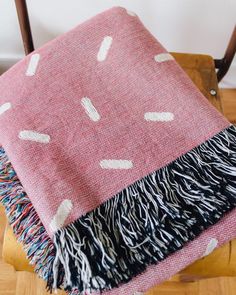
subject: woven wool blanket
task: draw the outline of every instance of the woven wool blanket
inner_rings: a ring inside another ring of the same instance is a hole
[[[150,287],[167,279],[182,268],[236,236],[235,218],[236,214],[236,130],[207,100],[197,89],[172,57],[146,29],[135,14],[123,8],[113,8],[98,15],[32,53],[14,66],[0,78],[0,127],[1,139],[0,160],[0,198],[18,240],[22,242],[28,257],[38,274],[45,279],[49,290],[62,288],[71,294],[131,294],[145,291]]]

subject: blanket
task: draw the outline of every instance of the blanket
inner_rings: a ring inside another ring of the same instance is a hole
[[[137,291],[144,291],[154,284],[161,282],[195,260],[210,253],[214,248],[236,236],[235,224],[236,186],[236,129],[207,100],[197,89],[172,57],[142,24],[137,16],[123,8],[115,7],[96,16],[33,52],[0,77],[0,130],[1,134],[0,165],[0,198],[15,233],[24,246],[28,257],[39,275],[46,280],[49,290],[62,288],[72,295],[105,292],[109,294],[131,294]]]

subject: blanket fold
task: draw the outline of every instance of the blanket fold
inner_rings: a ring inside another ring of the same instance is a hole
[[[54,237],[54,242],[58,254],[54,261],[56,268],[61,264],[66,270],[66,281],[70,282],[70,286],[80,286],[80,290],[93,289],[100,289],[117,287],[122,283],[127,282],[145,270],[147,266],[161,261],[193,239],[210,226],[215,223],[225,214],[236,206],[236,177],[235,173],[236,157],[236,128],[231,126],[166,166],[150,174],[126,188],[92,211],[84,215],[68,226],[57,231]],[[84,275],[77,277],[78,273]]]
[[[219,246],[228,239],[219,235],[225,222],[232,223],[236,201],[236,129],[216,110],[196,88],[173,58],[145,28],[137,16],[123,8],[115,7],[98,15],[38,49],[12,68],[0,78],[0,128],[1,136],[0,161],[0,200],[5,207],[8,218],[18,239],[22,242],[27,254],[37,273],[47,281],[48,290],[62,288],[72,295],[105,292],[109,294],[127,294],[127,287],[131,292],[148,290],[155,280],[147,280],[145,287],[140,284],[145,276],[155,272],[158,283],[170,276],[205,253],[208,236]],[[180,261],[167,274],[161,275],[169,260]],[[193,257],[184,257],[184,248],[197,252]],[[228,240],[235,235],[234,227],[229,225]]]

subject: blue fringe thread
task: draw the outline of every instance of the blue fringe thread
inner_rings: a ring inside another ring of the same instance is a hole
[[[34,208],[31,202],[25,192],[2,146],[0,148],[0,201],[3,205],[9,222],[18,241],[22,243],[24,250],[31,265],[33,265],[36,273],[43,279],[48,282],[47,287],[51,291],[51,283],[50,279],[52,276],[52,267],[55,256],[55,248],[53,243],[47,233]],[[63,270],[60,270],[61,274],[57,284],[61,285],[63,281]]]

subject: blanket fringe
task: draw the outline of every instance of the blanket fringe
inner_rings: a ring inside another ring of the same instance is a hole
[[[18,241],[21,242],[28,258],[30,263],[34,266],[36,273],[42,278],[48,282],[48,288],[50,289],[53,263],[55,256],[55,248],[52,241],[48,235],[35,210],[31,202],[25,192],[3,148],[0,146],[0,201],[4,206],[8,220]],[[58,276],[58,287],[62,284],[64,276],[63,270],[61,270],[61,276]]]
[[[230,126],[213,137],[166,166],[137,181],[92,211],[81,217],[76,221],[57,231],[54,236],[54,242],[56,250],[51,281],[53,289],[58,285],[58,268],[64,267],[65,275],[65,289],[73,293],[73,290],[79,290],[80,294],[93,291],[100,291],[117,287],[121,284],[127,282],[145,270],[147,266],[157,263],[184,246],[188,241],[192,240],[211,225],[215,224],[225,213],[236,207],[236,130],[234,126]]]
[[[158,263],[196,237],[204,230],[221,219],[224,214],[228,212],[236,206],[236,129],[233,125],[213,137],[166,166],[137,181],[123,190],[101,205],[55,233],[53,243],[49,237],[37,214],[34,209],[5,153],[4,149],[0,147],[0,200],[5,207],[8,219],[18,240],[22,242],[28,258],[35,267],[35,271],[46,281],[49,290],[62,287],[72,294],[86,294],[94,291],[99,292],[116,287],[130,280],[144,271],[149,265]]]

